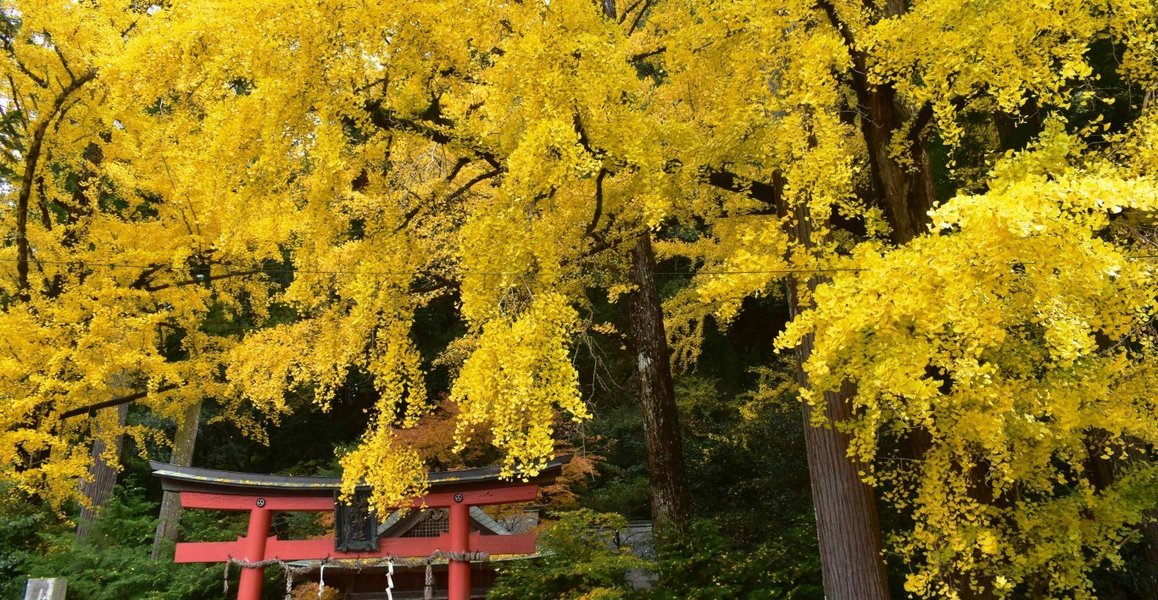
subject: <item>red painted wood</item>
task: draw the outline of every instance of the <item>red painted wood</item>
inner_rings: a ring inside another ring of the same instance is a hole
[[[449,533],[450,551],[457,553],[467,552],[470,548],[469,523],[469,506],[464,503],[460,503],[449,506]],[[469,561],[451,560],[449,563],[448,600],[470,600],[470,565]]]
[[[321,559],[327,558],[342,559],[364,559],[383,558],[387,556],[408,557],[427,557],[440,547],[441,538],[387,538],[379,540],[379,550],[375,552],[353,552],[347,553],[335,551],[334,539],[296,540],[275,540],[268,553],[286,560]]]
[[[484,552],[491,555],[514,554],[534,554],[536,550],[536,534],[508,535],[481,535],[476,532],[471,532],[469,540],[469,547],[471,551]]]
[[[424,501],[426,507],[452,507],[456,505],[466,505],[471,506],[501,504],[535,501],[538,494],[538,485],[529,483],[508,485],[487,489],[460,491],[435,492],[427,494],[423,500],[414,501],[413,507],[422,506]],[[461,502],[455,500],[456,493],[462,495]]]
[[[334,504],[332,496],[328,490],[324,496],[290,496],[284,497],[272,496],[258,496],[215,494],[196,492],[180,492],[181,506],[184,508],[247,511],[256,509],[259,500],[264,500],[263,509],[277,511],[298,511],[325,512],[333,510]]]
[[[176,544],[174,559],[174,563],[222,562],[228,560],[229,556],[238,557],[244,552],[244,544],[245,538],[238,538],[238,541],[218,542],[185,542]]]
[[[268,536],[272,512],[277,511],[327,512],[334,509],[333,492],[319,490],[319,495],[238,495],[195,492],[180,492],[181,507],[251,512],[247,536],[231,542],[197,542],[176,544],[175,563],[218,562],[236,558],[251,562],[260,562],[268,557],[287,561],[319,559],[371,559],[388,557],[425,558],[440,550],[455,552],[484,552],[490,554],[530,554],[535,552],[535,535],[504,536],[484,535],[470,531],[469,506],[528,502],[537,499],[538,485],[529,483],[502,485],[497,487],[432,493],[413,501],[410,507],[449,508],[450,532],[436,538],[381,538],[377,552],[342,553],[334,550],[334,539],[282,540]],[[451,560],[449,564],[448,599],[453,600],[470,600],[470,562]],[[264,568],[242,568],[238,600],[260,600]]]
[[[244,511],[256,509],[259,500],[264,500],[266,510],[325,512],[333,510],[334,504],[331,492],[323,491],[319,496],[273,496],[215,494],[199,492],[180,492],[181,506],[187,508]],[[457,504],[455,495],[462,494],[461,503],[469,505],[486,505],[528,502],[537,499],[538,489],[537,484],[515,484],[489,489],[440,492],[431,493],[412,502],[411,507],[418,508],[423,506],[432,508],[447,507]]]
[[[244,551],[240,559],[252,563],[264,560],[272,513],[268,508],[251,510],[246,538],[244,540]],[[261,600],[261,596],[264,568],[253,568],[247,567],[242,569],[239,583],[238,600]]]
[[[334,551],[334,540],[330,538],[309,540],[282,540],[275,537],[267,538],[264,555],[268,558],[277,558],[282,560],[361,559],[384,558],[388,556],[414,558],[424,558],[431,555],[434,551],[451,547],[449,534],[431,538],[380,538],[378,552],[342,553]],[[177,544],[174,563],[221,562],[231,557],[240,557],[244,552],[246,538],[240,538],[236,541],[220,542],[186,542]],[[515,535],[483,535],[471,531],[469,538],[469,546],[472,550],[494,555],[503,554],[534,554],[536,538],[535,534]]]
[[[328,490],[317,496],[241,496],[228,493],[209,493],[184,490],[181,494],[181,507],[186,508],[208,508],[219,511],[250,511],[255,509],[259,499],[265,500],[264,510],[283,511],[328,512],[334,510],[334,498]],[[473,506],[496,504],[511,504],[531,501],[538,497],[538,486],[533,483],[517,483],[484,490],[446,491],[427,493],[426,497],[414,499],[410,506],[416,508],[424,506],[434,508],[452,506],[460,503],[455,501],[455,495],[462,495],[461,503]]]

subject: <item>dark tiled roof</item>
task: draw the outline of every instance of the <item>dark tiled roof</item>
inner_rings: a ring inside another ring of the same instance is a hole
[[[287,495],[310,496],[326,495],[340,488],[341,479],[337,477],[308,477],[259,474],[179,466],[153,461],[149,461],[154,475],[161,479],[164,491],[191,491],[232,494],[268,493],[275,491]],[[460,488],[471,488],[502,481],[499,467],[433,472],[428,473],[429,491],[445,491]],[[537,483],[552,482],[571,457],[567,455],[550,461],[544,469],[526,481]],[[522,481],[517,473],[515,481]]]

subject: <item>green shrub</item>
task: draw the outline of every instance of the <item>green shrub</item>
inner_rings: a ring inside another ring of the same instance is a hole
[[[141,488],[121,487],[116,495],[103,508],[93,524],[91,533],[85,540],[76,541],[73,528],[59,528],[52,533],[44,535],[43,554],[26,556],[22,566],[27,577],[68,577],[68,600],[122,600],[127,598],[157,600],[195,600],[221,597],[221,565],[177,565],[166,559],[154,562],[149,558],[156,521],[157,505],[145,499]],[[198,511],[190,511],[183,515],[183,525],[200,530],[197,535],[206,535],[206,530],[220,530],[223,524],[213,520],[213,515],[198,515]],[[21,576],[17,584],[22,589],[26,578]]]
[[[801,552],[794,531],[785,536],[771,538],[758,544],[740,543],[723,535],[715,522],[705,519],[694,519],[684,533],[661,535],[658,540],[659,561],[656,565],[660,580],[650,596],[657,599],[768,599],[823,600],[823,591],[818,584],[820,567],[818,559],[811,553]]]
[[[486,598],[493,600],[554,600],[558,599],[611,600],[632,597],[632,591],[625,581],[625,571],[647,567],[646,563],[625,549],[619,550],[613,549],[610,540],[613,532],[626,526],[626,521],[621,515],[595,512],[586,509],[559,514],[559,519],[545,526],[538,537],[544,553],[538,558],[501,565],[498,569],[500,577]]]
[[[0,598],[17,600],[24,597],[26,579],[24,575],[28,567],[28,562],[47,551],[49,544],[46,537],[67,530],[67,524],[61,516],[45,505],[32,502],[25,495],[5,483],[0,488]]]

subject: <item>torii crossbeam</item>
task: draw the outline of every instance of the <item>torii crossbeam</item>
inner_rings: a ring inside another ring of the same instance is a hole
[[[540,484],[553,481],[570,457],[553,460],[537,477],[525,482],[501,481],[498,467],[429,473],[429,493],[412,501],[411,507],[446,508],[449,514],[449,531],[436,537],[422,538],[377,538],[374,550],[356,551],[339,550],[335,539],[283,540],[269,534],[272,513],[278,511],[328,512],[336,509],[335,497],[340,485],[339,478],[274,476],[176,466],[157,462],[150,463],[155,476],[160,477],[164,491],[179,493],[182,508],[246,511],[250,513],[246,536],[227,542],[186,542],[176,544],[174,563],[239,561],[248,565],[274,559],[286,561],[320,559],[425,558],[439,551],[460,557],[473,552],[493,554],[534,554],[536,535],[483,535],[469,530],[470,506],[533,502],[537,497]],[[470,600],[470,561],[450,558],[448,577],[448,600]],[[237,600],[260,600],[264,567],[242,567]]]

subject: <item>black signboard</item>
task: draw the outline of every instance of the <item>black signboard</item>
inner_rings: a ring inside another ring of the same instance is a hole
[[[378,550],[377,528],[378,524],[376,515],[369,506],[370,492],[369,487],[360,487],[355,489],[349,504],[342,503],[335,492],[335,550],[341,552],[361,552]]]

